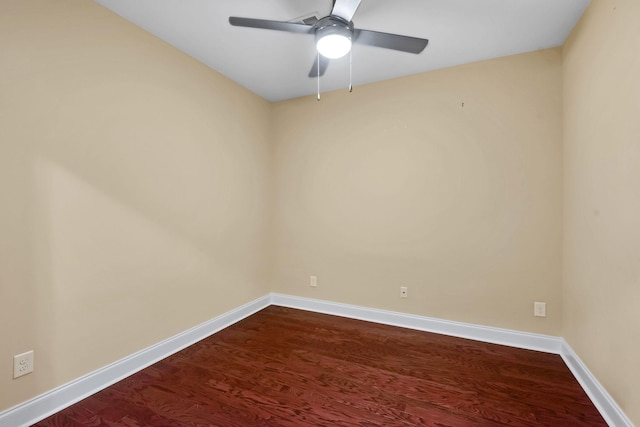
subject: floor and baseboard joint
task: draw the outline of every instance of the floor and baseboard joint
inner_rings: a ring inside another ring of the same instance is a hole
[[[209,336],[271,305],[276,305],[429,332],[503,345],[551,353],[560,355],[608,424],[617,427],[633,427],[632,423],[563,338],[471,324],[346,304],[274,293],[264,296],[148,348],[127,357],[0,413],[0,426],[27,426],[39,421]]]

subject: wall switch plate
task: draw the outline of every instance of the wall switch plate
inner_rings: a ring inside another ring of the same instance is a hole
[[[539,317],[546,317],[546,303],[544,302],[534,302],[534,316]]]
[[[403,298],[408,298],[408,288],[403,286],[404,287],[400,287],[400,297]]]
[[[310,278],[310,287],[317,287],[317,276],[313,275],[311,275]]]
[[[17,378],[27,374],[33,372],[34,367],[33,358],[33,350],[14,356],[14,368],[13,379]]]

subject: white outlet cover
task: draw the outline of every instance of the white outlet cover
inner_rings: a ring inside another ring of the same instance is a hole
[[[13,379],[17,378],[27,374],[33,372],[34,366],[33,359],[34,361],[33,350],[14,356],[14,370]]]
[[[400,294],[401,298],[408,298],[408,288],[406,287],[401,287],[400,290]]]
[[[546,303],[544,302],[534,302],[534,316],[539,317],[546,317]]]

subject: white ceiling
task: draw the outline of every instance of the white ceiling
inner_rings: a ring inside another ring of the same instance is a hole
[[[547,48],[561,46],[591,0],[363,0],[353,19],[356,28],[401,34],[429,39],[429,46],[418,55],[355,44],[352,55],[354,91],[359,85],[481,60]],[[202,62],[269,101],[276,101],[313,94],[317,91],[317,80],[307,77],[316,55],[313,36],[250,28],[234,27],[228,23],[228,16],[236,16],[286,21],[312,14],[322,17],[331,13],[332,0],[95,0],[104,6]],[[331,62],[320,82],[322,92],[347,87],[349,82],[349,55]]]

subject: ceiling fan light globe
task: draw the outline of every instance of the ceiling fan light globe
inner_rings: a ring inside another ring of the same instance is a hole
[[[325,57],[332,59],[340,58],[346,55],[351,49],[352,42],[350,38],[341,34],[328,34],[318,39],[316,46],[319,53]]]

